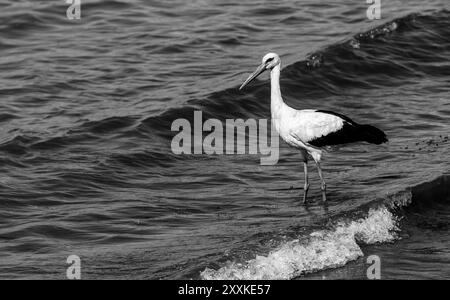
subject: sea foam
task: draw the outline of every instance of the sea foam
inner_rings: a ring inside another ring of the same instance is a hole
[[[394,241],[397,237],[398,225],[398,218],[384,206],[376,209],[370,209],[366,217],[351,221],[340,221],[334,225],[332,229],[316,231],[312,233],[307,237],[285,242],[266,256],[258,255],[253,259],[243,263],[231,262],[217,270],[207,268],[201,272],[201,278],[209,280],[228,280],[232,279],[241,280],[291,279],[300,275],[320,270],[339,267],[362,256],[363,252],[357,243],[370,244]]]

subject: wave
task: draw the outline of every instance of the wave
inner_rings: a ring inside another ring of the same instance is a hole
[[[449,76],[449,69],[446,63],[450,41],[450,11],[444,10],[428,15],[412,14],[392,21],[368,31],[357,34],[345,41],[332,45],[308,55],[306,59],[295,63],[284,68],[282,77],[283,93],[288,97],[296,100],[301,92],[302,101],[317,101],[317,99],[340,93],[343,89],[376,88],[407,83],[412,77],[431,76]],[[270,115],[268,103],[260,99],[269,99],[269,86],[261,81],[253,84],[243,93],[236,88],[231,88],[210,94],[203,98],[190,100],[181,106],[168,108],[165,112],[141,119],[136,116],[111,116],[101,120],[87,121],[62,136],[54,137],[16,137],[0,144],[0,151],[20,155],[26,154],[30,150],[48,150],[67,147],[73,144],[105,137],[105,135],[132,135],[150,140],[161,139],[165,145],[176,133],[169,130],[174,119],[183,118],[193,122],[194,110],[202,110],[204,119],[215,118],[220,120],[242,118],[266,118]],[[7,114],[0,117],[0,122],[16,117]],[[116,1],[117,6],[121,3]]]
[[[206,269],[200,274],[203,279],[214,280],[258,280],[281,279],[291,279],[304,274],[329,268],[335,268],[343,266],[350,261],[355,260],[364,254],[356,240],[370,244],[371,243],[393,241],[396,237],[395,232],[397,228],[397,218],[386,208],[381,208],[374,210],[369,210],[368,217],[347,223],[341,221],[334,230],[325,230],[314,232],[308,237],[304,239],[297,239],[286,243],[266,256],[259,256],[245,263],[232,263],[218,270]]]
[[[412,79],[428,77],[443,77],[449,75],[448,60],[448,47],[450,43],[450,11],[442,10],[429,15],[411,14],[362,33],[357,34],[345,41],[331,45],[308,55],[306,59],[287,66],[282,70],[281,83],[284,95],[289,99],[297,99],[301,93],[301,101],[306,102],[341,94],[343,90],[375,89],[409,84]],[[174,119],[181,118],[192,119],[194,110],[202,110],[205,118],[211,117],[223,120],[229,118],[256,118],[270,115],[268,102],[261,99],[269,99],[269,86],[265,82],[257,80],[242,93],[235,87],[213,93],[201,99],[192,99],[178,107],[173,107],[158,115],[149,117],[141,121],[141,129],[168,137],[167,130]]]
[[[434,180],[414,187],[398,193],[387,199],[383,200],[374,207],[369,208],[365,216],[353,219],[346,217],[337,221],[329,228],[312,232],[308,236],[295,239],[284,243],[266,255],[256,255],[256,257],[245,262],[229,262],[224,266],[216,270],[207,268],[201,272],[201,278],[208,280],[259,280],[290,279],[310,273],[322,270],[341,267],[352,261],[356,260],[364,255],[360,246],[397,241],[401,228],[401,219],[406,218],[415,218],[418,212],[411,213],[411,209],[418,206],[422,208],[426,202],[430,208],[433,203],[450,203],[450,175],[444,175]]]

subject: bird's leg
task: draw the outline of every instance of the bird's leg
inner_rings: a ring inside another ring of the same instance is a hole
[[[324,202],[326,202],[326,185],[322,172],[320,164],[320,162],[316,161],[316,163],[318,170],[319,176],[321,180],[321,184],[322,196]]]
[[[305,176],[304,183],[304,188],[303,199],[303,203],[306,203],[307,196],[309,188],[308,173],[308,165],[307,167],[308,159],[308,153],[304,150],[303,149],[300,151],[300,155],[302,160],[304,164],[304,178]]]
[[[308,169],[307,162],[304,162],[304,173],[305,177],[304,188],[303,203],[306,203],[307,195],[309,189],[308,174]]]

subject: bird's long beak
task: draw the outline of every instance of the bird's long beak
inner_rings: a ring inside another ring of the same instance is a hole
[[[266,71],[266,66],[265,64],[261,64],[248,78],[240,87],[239,90],[241,90],[249,83],[256,78],[265,71]]]

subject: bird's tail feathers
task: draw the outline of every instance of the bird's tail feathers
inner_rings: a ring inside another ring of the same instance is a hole
[[[388,141],[386,134],[381,130],[371,125],[359,125],[360,132],[362,133],[365,139],[365,141],[374,144],[380,144],[384,143]]]

